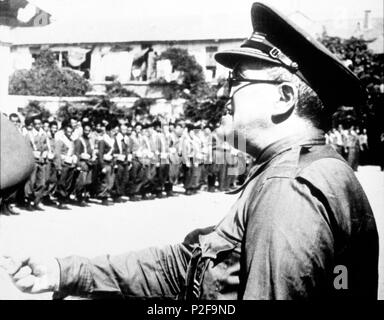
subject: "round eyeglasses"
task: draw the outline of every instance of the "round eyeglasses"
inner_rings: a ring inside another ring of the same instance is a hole
[[[283,81],[276,80],[260,79],[252,79],[246,78],[239,76],[234,75],[233,72],[229,72],[229,74],[227,80],[227,90],[228,96],[229,98],[232,88],[240,84],[240,83],[259,84],[257,83],[264,84],[274,84],[274,85],[283,83]]]

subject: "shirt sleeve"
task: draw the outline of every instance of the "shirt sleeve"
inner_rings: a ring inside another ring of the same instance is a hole
[[[245,248],[246,272],[243,298],[260,300],[279,299],[310,299],[319,294],[324,294],[332,272],[333,251],[334,239],[327,220],[327,211],[322,203],[307,185],[291,178],[273,178],[267,180],[257,195],[250,203],[247,214],[247,228],[245,240]]]
[[[170,245],[161,249],[157,248],[150,248],[135,252],[115,256],[105,255],[91,259],[74,256],[67,257],[62,259],[57,259],[60,267],[60,282],[59,291],[55,293],[54,297],[79,296],[93,298],[103,297],[136,298],[165,298],[174,299],[178,298],[184,284],[188,260],[190,254],[186,246],[180,244],[178,245]]]

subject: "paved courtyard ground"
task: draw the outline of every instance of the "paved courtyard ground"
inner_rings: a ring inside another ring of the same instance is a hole
[[[236,197],[220,193],[213,194],[202,192],[197,195],[189,197],[182,195],[172,198],[138,202],[129,202],[108,207],[104,207],[94,204],[87,208],[72,207],[71,211],[62,211],[47,207],[45,212],[31,212],[21,211],[21,216],[0,217],[0,254],[21,255],[55,256],[61,257],[73,254],[91,257],[106,253],[115,254],[142,248],[180,242],[188,232],[196,228],[215,224],[224,216]],[[379,230],[380,242],[380,275],[379,298],[384,300],[384,173],[380,172],[379,167],[368,166],[360,167],[357,175],[367,194],[374,212]],[[8,278],[0,271],[0,299],[49,299],[51,295],[28,295],[19,293],[9,282]]]

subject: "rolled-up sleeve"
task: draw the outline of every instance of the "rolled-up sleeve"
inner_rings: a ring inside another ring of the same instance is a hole
[[[324,294],[325,286],[329,281],[334,252],[334,241],[329,222],[328,213],[323,203],[310,187],[296,179],[290,178],[273,178],[267,180],[259,192],[249,204],[247,216],[247,229],[245,241],[246,271],[243,299],[308,299]]]
[[[107,255],[101,256],[91,259],[75,256],[57,259],[60,267],[60,284],[58,292],[55,293],[54,297],[61,298],[68,296],[79,296],[93,298],[112,298],[116,297],[121,298],[160,298],[177,299],[179,296],[185,281],[185,277],[190,251],[182,244],[177,245],[170,245],[163,248],[150,248],[124,254],[120,255]]]

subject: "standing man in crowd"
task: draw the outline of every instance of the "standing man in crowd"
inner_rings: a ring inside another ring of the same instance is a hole
[[[40,211],[44,210],[39,205],[44,195],[45,190],[46,178],[46,163],[48,151],[47,138],[45,131],[42,128],[42,122],[41,117],[37,115],[32,118],[32,129],[27,132],[27,137],[31,145],[35,159],[35,169],[26,184],[25,189],[25,196],[27,200],[27,209],[32,210],[36,210]]]
[[[161,190],[168,197],[173,195],[173,185],[170,179],[170,150],[172,143],[172,138],[170,133],[168,124],[162,124],[158,121],[156,128],[159,140],[160,146],[160,162],[159,171],[158,171]]]
[[[217,137],[214,150],[214,162],[217,169],[216,169],[218,181],[218,185],[219,191],[228,191],[227,181],[227,169],[228,163],[227,165],[226,157],[228,146],[225,140],[225,134],[222,126],[218,126],[215,130],[216,137]]]
[[[326,121],[339,105],[349,105],[364,102],[364,92],[360,81],[339,61],[317,42],[278,12],[261,3],[254,3],[251,11],[253,33],[240,47],[216,53],[215,58],[222,65],[232,70],[228,80],[228,93],[227,115],[223,117],[223,127],[226,136],[234,135],[246,142],[246,151],[256,158],[256,163],[244,184],[237,190],[239,197],[227,214],[215,227],[197,230],[188,235],[184,242],[159,248],[151,248],[116,256],[107,255],[91,259],[73,256],[39,262],[33,258],[9,263],[8,273],[13,277],[16,286],[27,292],[55,292],[55,298],[76,295],[89,297],[106,295],[119,297],[207,299],[336,299],[350,298],[377,299],[378,279],[378,235],[375,220],[366,196],[352,169],[330,146],[325,145],[324,130],[328,128]],[[337,283],[335,271],[341,269],[348,272],[348,285]],[[25,267],[31,271],[25,277]]]
[[[111,205],[108,199],[111,195],[111,191],[113,187],[114,181],[114,171],[113,154],[114,148],[113,148],[115,140],[114,139],[117,132],[116,126],[112,124],[108,124],[106,127],[106,132],[103,136],[98,143],[98,170],[97,174],[98,178],[98,182],[97,186],[98,190],[96,196],[102,201],[102,205]]]
[[[169,159],[170,163],[169,172],[169,176],[170,182],[174,185],[178,184],[182,165],[181,150],[181,144],[183,133],[183,128],[180,123],[176,123],[169,126],[170,130],[170,138]]]
[[[94,152],[94,146],[90,136],[92,128],[90,122],[86,122],[82,124],[82,134],[79,138],[74,141],[74,154],[78,160],[77,162],[77,166],[79,173],[76,180],[75,185],[74,192],[77,203],[76,204],[82,207],[88,206],[86,202],[89,192],[89,187],[92,183],[93,166],[95,161]]]
[[[15,113],[11,113],[9,116],[9,119],[11,123],[13,123],[19,132],[20,133],[22,133],[21,119],[20,119],[19,115]]]
[[[354,171],[357,171],[359,163],[360,147],[359,138],[353,126],[351,126],[347,134],[347,140],[346,144],[348,152],[348,162],[351,167]]]
[[[368,163],[368,154],[369,150],[368,141],[367,129],[365,128],[363,128],[362,132],[358,132],[359,141],[360,149],[361,159],[360,163],[364,165]]]
[[[52,206],[53,205],[59,205],[53,200],[54,194],[55,196],[58,180],[58,173],[61,166],[61,156],[57,148],[57,142],[56,135],[58,131],[58,124],[55,120],[49,123],[49,131],[47,134],[47,146],[48,152],[46,168],[46,181],[44,197],[42,201],[44,205]]]
[[[70,202],[70,195],[73,190],[74,182],[76,179],[76,170],[77,158],[74,153],[74,143],[72,139],[73,129],[68,123],[62,129],[63,133],[61,137],[57,139],[56,146],[57,152],[60,158],[57,170],[59,178],[57,184],[56,194],[58,201],[58,208],[64,210],[68,209],[66,204]]]
[[[184,134],[181,145],[182,150],[183,164],[184,187],[186,195],[191,195],[197,193],[197,184],[196,186],[197,178],[195,177],[199,176],[199,163],[197,158],[198,148],[194,132],[195,126],[191,123],[186,123],[186,131]]]
[[[345,140],[344,131],[342,125],[339,125],[337,129],[334,129],[333,134],[334,132],[335,141],[334,146],[335,144],[336,150],[337,152],[344,157],[345,155]]]
[[[114,140],[113,151],[115,176],[114,183],[111,194],[114,202],[116,203],[125,202],[122,198],[126,193],[128,174],[128,163],[127,159],[128,152],[123,133],[120,131],[126,131],[126,125],[115,126],[116,134]]]

